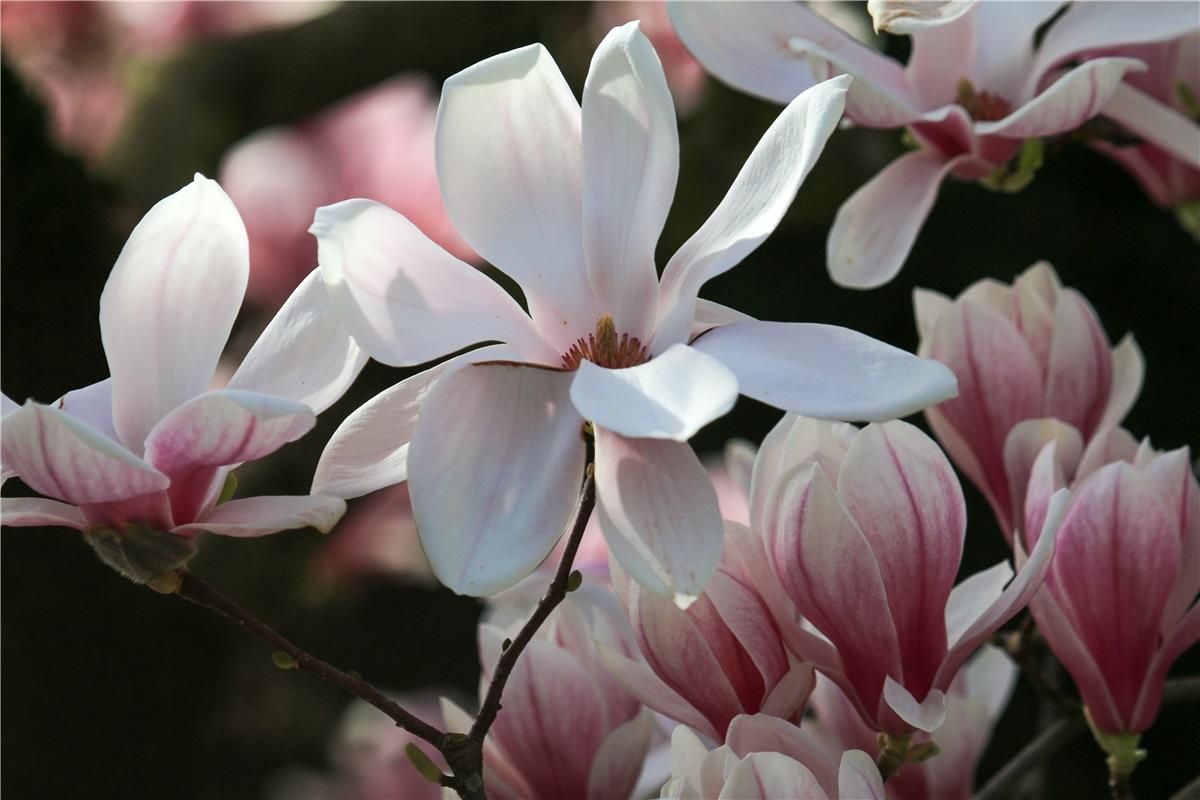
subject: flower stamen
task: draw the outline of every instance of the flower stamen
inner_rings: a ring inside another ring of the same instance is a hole
[[[598,366],[613,369],[629,367],[644,363],[649,360],[649,354],[646,348],[637,337],[631,337],[627,334],[617,334],[614,321],[610,315],[605,313],[598,318],[595,332],[585,337],[581,337],[562,355],[562,365],[565,369],[572,370],[577,368],[584,359]]]

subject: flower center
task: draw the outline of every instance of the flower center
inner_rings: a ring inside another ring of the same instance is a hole
[[[963,78],[958,82],[957,93],[957,103],[965,109],[973,120],[982,122],[1001,120],[1012,111],[1011,103],[999,95],[983,90],[977,91],[968,78]]]
[[[597,320],[595,333],[580,338],[562,355],[562,365],[565,369],[572,370],[577,368],[584,359],[598,366],[613,369],[631,367],[644,363],[649,360],[649,354],[646,348],[637,337],[631,337],[627,334],[617,334],[612,316],[603,313]]]

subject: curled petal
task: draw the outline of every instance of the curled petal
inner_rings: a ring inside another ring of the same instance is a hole
[[[891,708],[905,722],[922,731],[932,732],[938,729],[945,721],[947,712],[945,695],[937,689],[931,690],[924,701],[918,702],[905,687],[888,676],[885,680],[883,695],[884,699]]]
[[[196,522],[174,528],[173,533],[194,533],[204,531],[219,535],[240,538],[256,537],[284,530],[312,527],[323,533],[328,533],[343,515],[346,509],[345,502],[339,498],[325,495],[306,496],[262,496],[233,500],[219,505]]]
[[[1113,91],[1101,114],[1117,122],[1124,128],[1162,149],[1175,158],[1194,168],[1200,168],[1200,149],[1195,145],[1200,135],[1200,124],[1174,108],[1123,82]]]
[[[920,3],[907,2],[903,0],[869,0],[867,7],[876,31],[885,31],[896,34],[911,34],[930,28],[948,24],[960,18],[974,7],[979,0],[950,0],[946,2]]]

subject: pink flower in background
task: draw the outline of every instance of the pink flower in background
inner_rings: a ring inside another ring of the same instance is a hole
[[[1093,138],[1092,145],[1122,165],[1137,179],[1151,199],[1160,206],[1176,208],[1183,204],[1200,201],[1200,53],[1200,31],[1190,35],[1156,45],[1130,48],[1130,54],[1147,64],[1146,72],[1128,74],[1124,82],[1102,112],[1143,140],[1136,144],[1120,144]]]
[[[377,576],[432,583],[433,576],[419,542],[406,485],[402,484],[380,490],[349,504],[349,509],[322,547],[313,564],[313,576],[317,582],[327,587],[344,584],[365,576]]]
[[[504,694],[504,709],[493,724],[484,745],[484,777],[489,797],[514,800],[525,798],[586,798],[593,800],[628,798],[634,789],[655,730],[654,718],[608,674],[600,662],[596,642],[628,655],[637,652],[629,631],[613,625],[607,611],[579,601],[574,593],[561,604],[524,651],[510,675]],[[501,609],[494,619],[521,618],[511,629],[486,622],[478,630],[482,665],[481,696],[485,692],[505,637],[515,634],[527,611],[523,605],[514,613]],[[474,718],[444,698],[441,705],[449,731],[466,733]]]
[[[221,164],[220,179],[245,219],[251,243],[251,275],[248,293],[251,301],[271,308],[278,304],[317,262],[317,242],[308,232],[314,209],[346,197],[368,197],[401,212],[431,239],[456,257],[473,263],[478,257],[454,230],[441,199],[434,162],[435,105],[427,80],[404,76],[355,95],[294,128],[273,128],[258,132],[229,150]]]
[[[700,798],[718,798],[722,800],[777,800],[781,798],[804,798],[808,800],[883,800],[886,796],[882,779],[871,756],[861,750],[849,750],[832,759],[818,742],[794,725],[768,715],[744,716],[732,720],[724,744],[711,751],[693,731],[682,725],[675,729],[671,742],[671,778],[663,787],[660,797],[675,800],[696,800]]]
[[[936,730],[946,718],[945,694],[964,663],[986,638],[1023,608],[1040,585],[1054,548],[1054,535],[1067,492],[1055,498],[1038,545],[1016,579],[1006,561],[953,586],[961,557],[966,523],[963,495],[951,466],[934,442],[913,426],[897,421],[867,426],[854,436],[841,458],[820,452],[784,473],[770,490],[763,524],[769,559],[794,607],[822,636],[798,629],[791,633],[792,646],[842,689],[868,727],[894,736]]]
[[[297,768],[286,769],[268,782],[267,797],[277,800],[438,800],[443,797],[442,788],[419,774],[405,755],[407,744],[417,744],[443,772],[448,769],[440,753],[400,727],[377,709],[363,701],[355,700],[348,708],[335,732],[330,746],[331,774]],[[444,725],[439,704],[433,696],[397,697],[401,705],[424,721],[440,729]]]
[[[756,588],[760,582],[774,579],[767,570],[750,575],[740,554],[741,548],[758,546],[757,538],[745,527],[729,522],[722,563],[701,596],[683,610],[670,599],[644,590],[614,567],[611,585],[626,607],[644,661],[610,650],[600,650],[605,663],[622,685],[651,708],[718,741],[724,740],[730,721],[738,715],[762,713],[798,721],[814,682],[812,666],[790,657],[764,598]]]
[[[1158,713],[1166,673],[1177,658],[1200,639],[1200,605],[1195,601],[1200,585],[1200,487],[1191,469],[1188,447],[1160,454],[1145,442],[1139,447],[1124,430],[1112,429],[1097,437],[1085,450],[1062,448],[1058,442],[1047,442],[1033,465],[1025,506],[1024,545],[1036,549],[1038,524],[1047,514],[1048,497],[1062,486],[1072,485],[1071,499],[1059,529],[1057,551],[1042,588],[1029,606],[1052,651],[1072,675],[1080,691],[1094,729],[1105,734],[1140,733],[1150,727]]]
[[[93,161],[103,156],[123,121],[131,100],[130,67],[140,58],[161,58],[179,46],[198,39],[241,34],[263,28],[292,24],[327,10],[331,2],[212,2],[208,0],[188,0],[181,2],[31,2],[0,3],[0,39],[7,57],[47,104],[59,143]]]
[[[528,315],[496,284],[435,246],[408,220],[379,204],[356,199],[318,210],[313,228],[331,294],[360,343],[377,359],[396,366],[422,364],[480,342],[503,342],[441,364],[384,392],[346,420],[326,449],[314,480],[315,490],[350,497],[407,478],[423,545],[439,581],[461,594],[487,595],[512,585],[533,570],[553,548],[574,510],[584,467],[583,424],[591,420],[596,432],[597,514],[609,547],[631,577],[658,593],[696,596],[717,566],[723,533],[715,492],[686,439],[731,407],[739,393],[819,416],[882,418],[909,412],[954,394],[953,380],[945,368],[840,327],[763,322],[697,300],[702,284],[739,263],[773,230],[836,124],[848,78],[829,80],[797,98],[768,130],[718,209],[657,276],[653,251],[673,197],[678,169],[678,131],[662,68],[646,37],[632,23],[612,31],[595,54],[580,107],[545,48],[534,45],[490,58],[446,81],[438,116],[437,159],[442,193],[455,226],[479,253],[518,281],[529,304]]]
[[[940,750],[938,756],[922,762],[905,764],[887,783],[888,796],[894,800],[968,800],[972,797],[977,766],[987,747],[992,731],[1008,702],[1016,679],[1016,665],[999,649],[984,645],[952,682],[946,697],[946,720],[933,736],[919,731],[912,737],[915,745],[933,740]],[[828,743],[831,754],[853,748],[873,752],[877,749],[877,733],[864,723],[851,702],[830,680],[820,677],[810,702],[817,715],[817,735]]]
[[[66,394],[54,406],[30,402],[3,415],[3,474],[19,476],[29,487],[54,499],[5,498],[1,512],[5,525],[60,525],[86,531],[98,551],[108,531],[129,548],[145,545],[142,528],[190,539],[202,530],[239,538],[310,525],[327,531],[344,511],[344,501],[333,496],[255,497],[219,503],[229,472],[239,464],[266,456],[312,429],[316,414],[337,399],[361,369],[366,359],[332,314],[319,273],[313,272],[267,329],[225,389],[208,391],[218,360],[240,306],[248,272],[246,232],[232,203],[216,183],[198,175],[193,183],[154,206],[133,231],[111,273],[100,302],[100,330],[112,378]],[[155,577],[130,564],[126,574],[141,580]]]
[[[955,463],[986,496],[1007,538],[1021,518],[1020,501],[1036,448],[1022,459],[1007,449],[1010,436],[1024,422],[1027,428],[1039,424],[1025,421],[1053,417],[1078,430],[1085,442],[1103,428],[1121,423],[1141,391],[1145,363],[1131,334],[1112,349],[1093,308],[1077,291],[1062,286],[1051,265],[1041,261],[1019,275],[1010,287],[988,278],[975,283],[953,301],[938,293],[918,288],[913,295],[920,341],[919,354],[946,364],[959,379],[959,396],[926,410],[928,422]]]
[[[1055,21],[1035,47],[1035,32],[1063,7],[1059,2],[1013,4],[996,2],[932,4],[917,12],[907,3],[871,3],[877,27],[912,35],[912,54],[905,66],[867,47],[804,6],[794,3],[670,3],[671,22],[689,50],[717,77],[742,90],[778,102],[787,102],[818,80],[844,73],[856,78],[847,95],[846,117],[865,128],[906,128],[919,147],[891,164],[842,204],[828,239],[828,267],[836,283],[864,289],[885,284],[899,272],[935,199],[940,182],[948,174],[970,181],[983,180],[1012,191],[1032,174],[1029,164],[1014,175],[1006,171],[1025,141],[1070,131],[1102,111],[1126,73],[1146,68],[1135,58],[1090,55],[1098,51],[1124,53],[1124,46],[1167,41],[1196,30],[1196,10],[1186,3],[1074,3]]]

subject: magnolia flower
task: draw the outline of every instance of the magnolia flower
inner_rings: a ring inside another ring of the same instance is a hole
[[[489,798],[585,798],[603,800],[629,797],[636,784],[655,729],[654,718],[606,672],[599,659],[596,642],[624,653],[636,652],[629,631],[611,624],[611,617],[604,609],[578,603],[575,595],[563,601],[518,659],[504,690],[504,711],[497,716],[484,743],[484,780]],[[485,692],[506,637],[513,635],[524,619],[507,628],[486,622],[480,626],[481,696]],[[474,719],[450,701],[443,699],[442,706],[448,730],[466,733]],[[503,609],[493,609],[493,620],[512,617]]]
[[[628,580],[617,565],[612,569],[612,587],[627,609],[644,662],[604,648],[600,650],[607,667],[630,692],[649,707],[716,740],[724,740],[730,721],[738,715],[762,713],[798,721],[813,685],[813,666],[790,657],[764,598],[755,588],[761,581],[774,580],[768,569],[751,575],[740,555],[741,548],[758,546],[757,538],[742,526],[729,522],[723,561],[701,596],[683,610],[667,598],[648,592]]]
[[[940,751],[936,757],[917,763],[906,764],[887,783],[888,796],[894,800],[968,800],[972,797],[977,765],[987,747],[993,728],[1006,707],[1016,679],[1016,665],[999,649],[985,644],[955,678],[946,697],[946,720],[933,737],[920,731],[912,737],[915,744],[933,741]],[[877,734],[863,722],[853,705],[831,681],[820,677],[811,699],[823,738],[827,739],[831,751],[837,753],[852,748],[873,752],[877,746]]]
[[[441,199],[434,164],[434,130],[436,107],[426,80],[403,76],[376,86],[337,104],[296,127],[263,129],[234,146],[222,159],[219,178],[244,218],[250,238],[252,268],[247,294],[251,301],[273,308],[308,274],[317,257],[316,243],[308,233],[314,208],[347,197],[372,197],[401,212],[425,234],[459,258],[472,262],[478,258],[452,228]]]
[[[861,750],[848,750],[836,760],[830,758],[818,743],[794,725],[767,715],[743,716],[732,721],[724,744],[710,751],[696,734],[684,726],[677,727],[671,739],[671,779],[663,786],[660,797],[675,800],[700,800],[706,798],[725,800],[776,800],[780,798],[804,798],[808,800],[882,800],[886,796],[882,779],[872,758]]]
[[[208,391],[220,354],[240,306],[248,275],[246,232],[231,202],[217,184],[198,175],[193,183],[155,205],[135,228],[115,264],[100,301],[100,328],[112,378],[68,393],[52,406],[31,401],[3,415],[2,461],[5,476],[16,474],[31,488],[53,499],[5,498],[2,510],[3,525],[60,525],[84,531],[100,556],[134,579],[145,581],[174,567],[194,549],[190,541],[201,531],[236,537],[256,536],[309,525],[327,531],[344,511],[344,501],[333,496],[255,497],[220,503],[230,472],[239,464],[266,456],[312,429],[316,414],[337,399],[361,369],[365,357],[333,316],[318,272],[299,288],[252,349],[226,389]]]
[[[935,731],[946,718],[945,694],[965,661],[986,638],[1023,608],[1040,585],[1050,559],[1066,493],[1053,499],[1038,545],[1016,578],[1006,561],[953,586],[962,553],[966,522],[963,496],[951,466],[933,441],[913,426],[897,421],[868,426],[854,435],[843,452],[793,453],[790,466],[770,489],[763,525],[769,559],[794,607],[822,636],[796,628],[791,634],[792,647],[841,688],[870,729],[896,736]],[[824,423],[785,418],[782,426],[819,426]]]
[[[988,500],[1007,538],[1021,518],[1021,499],[1036,449],[1027,449],[1023,457],[1018,443],[1008,444],[1014,431],[1039,425],[1029,421],[1051,416],[1077,429],[1086,441],[1103,428],[1120,423],[1140,393],[1144,371],[1143,358],[1132,335],[1128,335],[1112,350],[1094,309],[1077,291],[1062,286],[1051,265],[1041,261],[1019,275],[1010,287],[987,278],[975,283],[953,301],[938,293],[917,288],[913,296],[921,342],[918,353],[946,364],[958,376],[960,395],[926,411],[926,418],[949,455]]]
[[[528,315],[495,283],[433,245],[407,219],[374,202],[356,199],[318,210],[313,228],[332,300],[342,309],[354,336],[373,357],[392,365],[417,365],[480,342],[502,342],[439,365],[388,390],[351,415],[331,440],[316,473],[313,490],[350,497],[407,478],[422,542],[438,580],[461,594],[486,595],[516,583],[550,552],[573,512],[585,468],[584,420],[595,426],[597,510],[607,544],[630,577],[656,593],[696,596],[717,567],[723,533],[715,492],[686,439],[732,406],[738,393],[811,415],[876,419],[904,414],[954,394],[950,372],[850,330],[822,325],[761,322],[696,298],[702,283],[736,265],[771,232],[839,119],[848,77],[822,83],[796,99],[771,126],[714,214],[656,276],[653,251],[673,196],[678,165],[678,138],[670,95],[657,56],[635,22],[610,32],[595,54],[580,108],[548,53],[538,44],[493,57],[447,80],[439,109],[436,151],[440,183],[451,220],[474,249],[518,282],[531,310]]]
[[[912,54],[905,66],[865,46],[799,3],[707,3],[671,2],[671,19],[688,49],[717,77],[741,90],[784,104],[818,80],[845,73],[856,78],[847,95],[846,114],[855,124],[877,128],[906,128],[918,148],[898,159],[851,196],[837,213],[828,241],[828,266],[833,279],[841,285],[864,288],[885,284],[897,274],[934,202],[939,184],[947,174],[1013,191],[1031,176],[1037,154],[1027,150],[1014,175],[1009,166],[1027,140],[1071,131],[1103,110],[1126,73],[1144,68],[1142,61],[1121,57],[1091,57],[1092,52],[1176,38],[1195,29],[1197,16],[1187,3],[1075,3],[1055,20],[1035,48],[1035,33],[1061,9],[1062,2],[1014,3],[870,3],[877,27],[912,35]]]
[[[1191,469],[1188,447],[1160,454],[1145,442],[1139,447],[1125,431],[1111,428],[1082,450],[1048,441],[1034,463],[1025,504],[1024,544],[1035,549],[1040,545],[1037,526],[1047,513],[1048,498],[1060,487],[1073,484],[1071,498],[1058,533],[1057,553],[1046,575],[1045,585],[1029,605],[1051,650],[1071,674],[1079,688],[1092,725],[1101,734],[1138,734],[1150,727],[1157,715],[1167,672],[1177,658],[1200,639],[1200,605],[1195,600],[1200,587],[1200,487]]]
[[[322,547],[312,565],[312,573],[317,584],[324,588],[343,587],[366,576],[382,576],[420,583],[432,583],[432,575],[418,539],[406,485],[396,485],[373,493],[350,504],[347,512]]]

